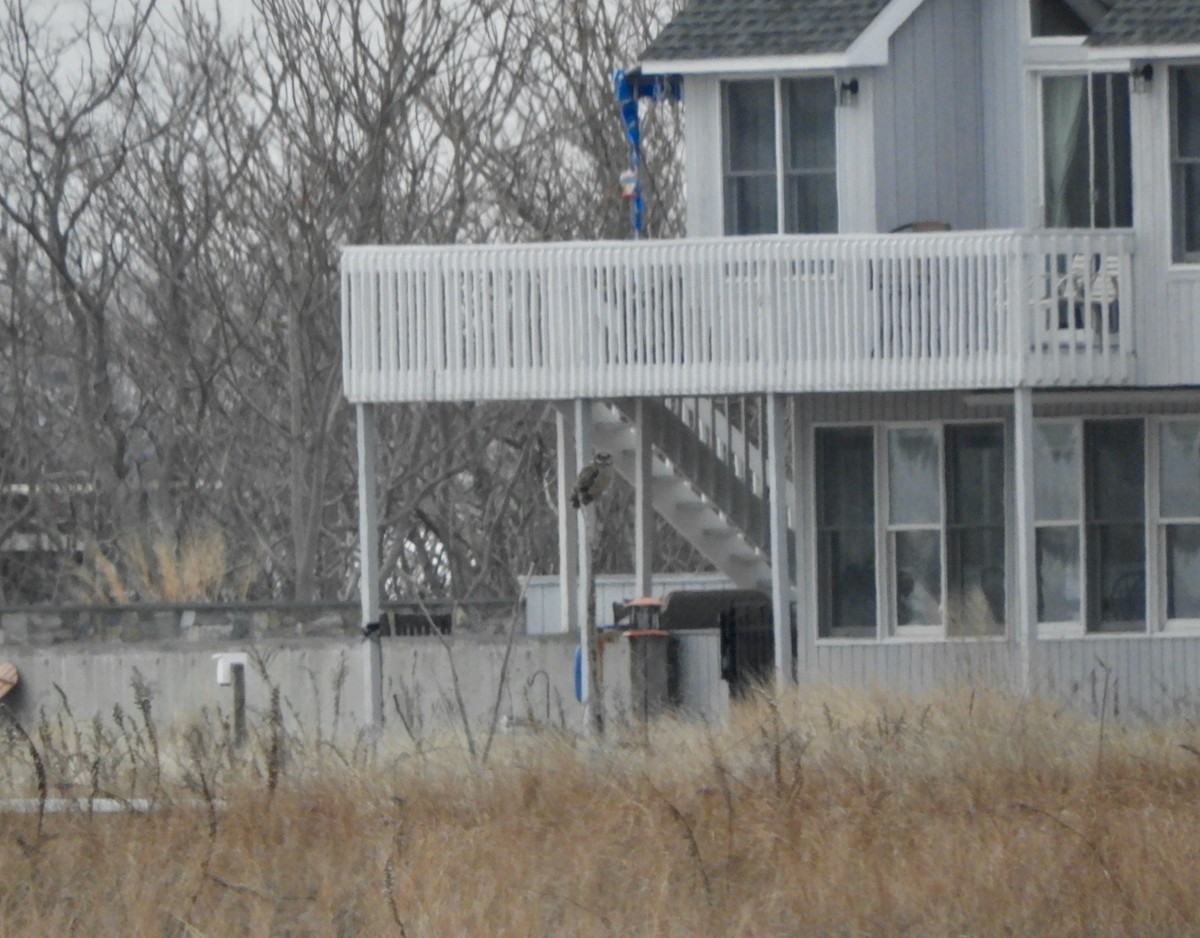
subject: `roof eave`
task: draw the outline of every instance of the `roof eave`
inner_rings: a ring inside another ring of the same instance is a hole
[[[851,56],[848,51],[805,55],[729,57],[694,59],[646,59],[640,63],[643,74],[716,75],[739,75],[798,72],[829,71],[886,64],[886,57],[881,61],[870,60],[863,56]]]
[[[1200,58],[1200,43],[1160,44],[1143,43],[1124,45],[1085,45],[1089,58],[1098,59],[1108,58],[1138,60],[1171,59]]]
[[[888,64],[890,39],[925,0],[890,0],[868,25],[844,50],[810,54],[682,59],[644,59],[641,64],[644,74],[743,74],[794,71],[823,71],[840,69],[883,66]]]

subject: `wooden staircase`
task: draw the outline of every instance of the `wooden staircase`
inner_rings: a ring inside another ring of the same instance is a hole
[[[654,509],[719,570],[740,588],[770,590],[769,517],[766,501],[755,489],[762,484],[762,454],[719,408],[707,407],[706,426],[718,428],[708,436],[737,442],[723,447],[711,445],[675,411],[658,400],[647,400],[645,410],[646,428],[652,443],[652,502]],[[632,400],[593,403],[593,449],[612,452],[616,470],[631,482],[635,472],[636,432]],[[695,408],[687,416],[697,417]]]

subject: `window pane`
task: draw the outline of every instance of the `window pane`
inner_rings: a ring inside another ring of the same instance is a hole
[[[952,529],[947,532],[947,559],[949,620],[946,629],[950,635],[990,635],[1003,633],[1005,609],[1005,540],[1003,527]]]
[[[862,526],[873,527],[875,518],[874,503],[874,462],[873,429],[867,428],[820,428],[816,431],[818,503],[819,523],[822,527],[841,526]]]
[[[1177,239],[1179,244],[1179,252],[1176,259],[1194,259],[1200,252],[1200,162],[1176,167],[1176,179],[1175,183],[1177,191],[1175,198],[1176,212]]]
[[[1038,521],[1061,520],[1077,520],[1080,516],[1080,448],[1078,426],[1073,424],[1038,424],[1034,426],[1033,439],[1035,474],[1035,516]]]
[[[1143,628],[1145,619],[1145,586],[1144,527],[1139,524],[1101,525],[1091,529],[1089,533],[1092,578],[1097,588],[1089,590],[1091,611],[1088,626],[1092,631],[1125,631]]]
[[[775,153],[774,82],[767,81],[732,82],[726,85],[728,170],[733,172],[748,171],[775,171]]]
[[[1076,527],[1040,528],[1036,533],[1038,597],[1038,622],[1078,622],[1080,618],[1080,586],[1079,533]]]
[[[820,634],[825,637],[874,636],[876,629],[875,541],[873,529],[823,531],[819,534]]]
[[[994,424],[946,427],[947,533],[948,635],[985,635],[1002,633],[1004,620],[1004,568],[1005,554],[1004,531],[1004,459],[1002,426]]]
[[[1093,224],[1097,227],[1128,227],[1132,225],[1132,191],[1129,97],[1129,79],[1127,75],[1107,73],[1092,76],[1093,97],[1092,104],[1094,178],[1095,183]]]
[[[1200,525],[1172,525],[1166,530],[1167,554],[1168,618],[1200,619]]]
[[[1174,69],[1175,83],[1176,134],[1176,152],[1178,156],[1194,158],[1200,158],[1200,67]]]
[[[778,231],[776,182],[774,176],[726,177],[725,200],[725,234],[772,234]]]
[[[874,636],[876,629],[876,603],[874,431],[868,427],[852,428],[819,428],[816,433],[816,473],[818,517],[818,563],[819,631],[822,636]]]
[[[935,530],[894,532],[897,625],[942,625],[940,532]]]
[[[1051,76],[1043,79],[1043,114],[1046,223],[1048,227],[1091,227],[1091,187],[1089,161],[1089,144],[1088,85],[1086,76]]]
[[[1200,423],[1188,421],[1167,421],[1160,424],[1160,461],[1161,515],[1168,518],[1189,517],[1200,517]]]
[[[940,459],[938,435],[933,428],[906,428],[889,430],[889,472],[890,518],[894,524],[925,523],[939,523],[941,519]]]
[[[787,80],[783,84],[786,112],[788,170],[830,170],[836,166],[836,143],[835,120],[836,92],[834,82],[828,78]]]
[[[831,172],[789,176],[786,181],[785,233],[834,233],[838,231],[836,173]]]
[[[1173,85],[1174,139],[1172,156],[1173,218],[1173,243],[1175,260],[1200,260],[1200,67],[1194,67],[1172,69]]]
[[[947,459],[947,498],[948,518],[949,524],[1004,525],[1004,470],[1003,433],[1001,425],[949,426],[946,431]]]
[[[1141,421],[1096,421],[1084,425],[1088,454],[1088,469],[1091,478],[1090,491],[1090,519],[1097,521],[1143,521],[1144,460],[1143,443],[1143,426]]]

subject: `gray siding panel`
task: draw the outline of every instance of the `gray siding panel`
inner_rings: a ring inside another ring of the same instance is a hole
[[[1024,183],[1024,153],[1025,125],[1023,115],[1024,78],[1020,58],[1022,42],[1019,6],[1009,0],[981,0],[981,37],[983,140],[985,211],[985,226],[989,228],[1020,228],[1026,225],[1025,211],[1028,200]]]
[[[1062,698],[1086,712],[1099,715],[1102,703],[1106,705],[1106,715],[1126,718],[1196,717],[1200,709],[1200,637],[1155,635],[1040,642],[1038,646],[1034,690],[1049,697]]]
[[[980,70],[981,32],[980,6],[976,0],[927,0],[892,38],[890,64],[881,71],[875,95],[877,170],[877,220],[882,231],[919,219],[942,219],[957,229],[975,229],[984,227],[983,96]]]
[[[728,692],[725,684],[720,677],[720,643],[718,630],[677,631],[673,634],[677,642],[679,676],[680,706],[686,714],[710,720],[721,720],[728,710]]]

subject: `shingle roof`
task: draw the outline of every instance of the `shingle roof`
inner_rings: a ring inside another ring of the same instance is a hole
[[[886,0],[691,0],[643,52],[641,59],[663,61],[785,55],[801,55],[844,52],[890,1]],[[1088,39],[1090,45],[1105,46],[1200,44],[1200,0],[1109,0],[1111,8]]]
[[[1113,7],[1093,31],[1088,40],[1088,44],[1102,46],[1120,46],[1200,43],[1200,0],[1116,0]]]
[[[644,60],[678,60],[783,55],[798,55],[843,52],[856,39],[887,4],[889,0],[692,0],[662,31],[640,57]]]

